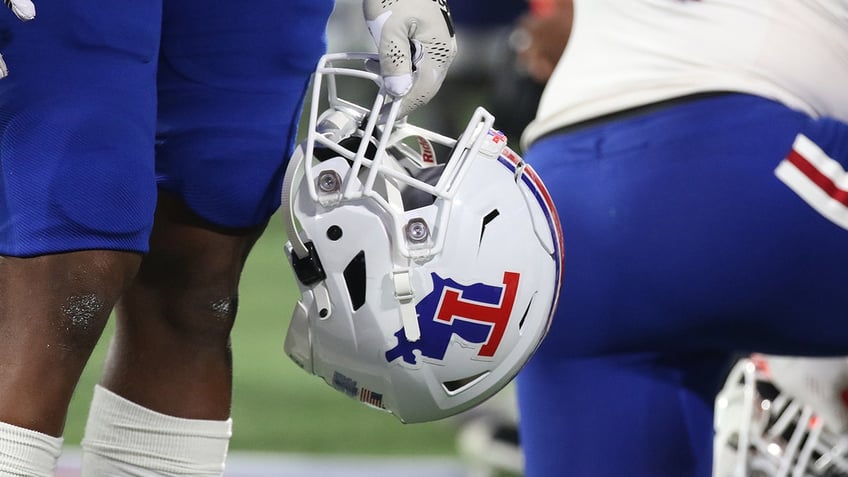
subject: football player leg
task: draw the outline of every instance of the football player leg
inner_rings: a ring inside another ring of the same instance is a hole
[[[83,475],[149,475],[213,476],[222,474],[231,431],[229,416],[231,388],[231,362],[229,335],[236,314],[238,279],[248,252],[264,226],[247,229],[221,229],[200,218],[171,193],[161,191],[148,253],[135,280],[118,305],[116,329],[101,386],[96,388],[84,440]]]
[[[230,2],[191,0],[165,4],[159,68],[159,144],[156,161],[160,193],[149,255],[145,258],[137,278],[118,306],[118,321],[101,388],[97,391],[84,441],[84,472],[99,475],[152,469],[168,475],[221,475],[229,435],[232,361],[229,338],[236,314],[239,278],[247,255],[279,203],[284,161],[291,154],[303,95],[317,60],[324,51],[323,31],[332,7],[331,1],[261,2],[234,12]]]
[[[134,253],[105,251],[82,251],[23,258],[7,256],[0,257],[0,329],[5,337],[0,353],[0,452],[0,475],[15,471],[32,476],[51,475],[60,451],[66,411],[78,379],[100,335],[115,301],[136,270],[141,257]]]
[[[15,73],[0,82],[0,288],[0,331],[4,340],[0,352],[0,466],[0,475],[51,476],[60,448],[67,407],[77,381],[118,297],[131,281],[146,249],[155,202],[153,138],[155,119],[155,56],[159,40],[158,19],[160,9],[152,2],[117,6],[114,2],[100,1],[91,3],[65,2],[42,6],[38,20],[23,25],[13,18],[0,17],[0,31],[9,32],[4,52],[15,59]]]
[[[709,477],[712,455],[712,435],[706,431],[712,428],[713,397],[721,382],[728,356],[722,353],[704,353],[673,354],[639,353],[556,360],[536,360],[523,370],[518,385],[520,408],[519,434],[525,457],[526,476],[550,476],[554,475],[659,477],[668,476]]]

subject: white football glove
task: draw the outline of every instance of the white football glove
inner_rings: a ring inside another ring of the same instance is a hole
[[[35,16],[35,7],[31,0],[3,0],[7,7],[11,9],[18,18],[24,21],[32,20]],[[8,75],[8,69],[0,53],[0,79]]]
[[[405,97],[399,115],[404,116],[413,110],[425,104],[435,95],[445,78],[448,69],[456,55],[456,44],[453,26],[446,0],[363,0],[363,9],[368,28],[377,46],[380,63],[379,67],[386,91],[396,97]]]

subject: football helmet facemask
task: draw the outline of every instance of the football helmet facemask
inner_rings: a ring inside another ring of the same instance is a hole
[[[848,362],[843,358],[804,358],[755,355],[736,363],[716,400],[714,477],[848,477],[848,437],[845,433],[848,414],[844,398],[846,394],[845,382],[848,377]]]
[[[379,75],[368,71],[367,63],[377,59],[372,54],[327,54],[319,63],[314,77],[306,140],[293,153],[283,186],[283,216],[288,235],[287,255],[297,276],[300,293],[285,339],[285,352],[303,369],[320,377],[337,390],[372,407],[388,411],[406,423],[439,420],[484,402],[509,382],[530,357],[546,334],[559,295],[563,263],[563,243],[559,220],[547,190],[533,169],[506,147],[506,137],[492,128],[494,117],[479,107],[459,140],[415,126],[397,117],[402,101],[386,93]],[[338,96],[341,83],[365,82],[377,91],[369,108]]]

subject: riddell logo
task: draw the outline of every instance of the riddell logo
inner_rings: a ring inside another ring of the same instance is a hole
[[[514,304],[520,277],[516,272],[504,272],[502,285],[490,285],[479,283],[466,286],[432,273],[434,290],[416,305],[418,320],[421,331],[421,338],[415,342],[407,341],[403,328],[394,334],[399,344],[386,352],[386,359],[390,362],[398,358],[409,364],[416,364],[417,360],[414,351],[418,349],[423,357],[438,360],[443,360],[454,335],[468,343],[481,345],[477,352],[477,356],[483,358],[492,358],[498,349],[506,329]]]
[[[435,164],[436,162],[435,153],[432,145],[429,140],[419,136],[417,139],[422,162],[429,164]]]

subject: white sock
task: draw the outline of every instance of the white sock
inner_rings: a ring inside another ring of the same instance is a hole
[[[223,474],[233,420],[220,421],[184,419],[165,415],[140,406],[98,385],[95,389],[83,440],[82,477],[123,476],[150,477],[173,476],[188,476],[192,477],[219,476]]]
[[[49,477],[53,476],[57,461],[61,453],[63,441],[62,437],[54,437],[35,431],[0,422],[0,475],[5,476],[36,477]]]

